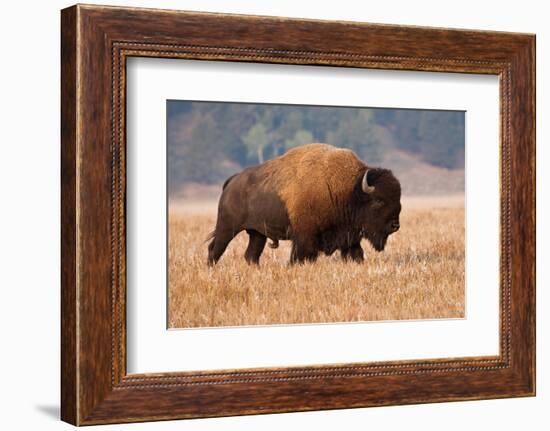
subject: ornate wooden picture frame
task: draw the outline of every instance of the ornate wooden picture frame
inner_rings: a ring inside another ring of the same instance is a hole
[[[62,231],[61,417],[65,421],[77,425],[329,409],[526,396],[535,395],[535,35],[356,23],[78,5],[62,11],[61,41]],[[126,60],[132,56],[303,65],[326,65],[359,68],[492,74],[500,78],[501,217],[500,222],[500,355],[492,357],[467,357],[421,360],[216,371],[128,374],[126,370],[125,151]]]

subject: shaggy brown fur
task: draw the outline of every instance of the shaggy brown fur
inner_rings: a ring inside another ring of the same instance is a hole
[[[227,180],[219,204],[217,224],[209,248],[209,263],[215,263],[223,253],[228,243],[239,231],[246,230],[251,238],[245,256],[248,262],[258,263],[267,238],[272,239],[275,246],[279,240],[293,240],[292,261],[314,260],[320,251],[329,254],[339,249],[344,259],[363,260],[363,252],[360,245],[361,238],[367,237],[378,251],[383,250],[388,236],[399,228],[400,196],[400,185],[391,172],[385,169],[367,167],[351,150],[338,148],[325,144],[308,144],[290,150],[282,156],[245,170]],[[374,191],[367,193],[363,190],[362,181],[368,168],[366,179]]]
[[[272,184],[285,204],[290,222],[295,234],[312,235],[316,229],[326,229],[336,219],[341,208],[335,202],[348,202],[351,198],[356,180],[364,174],[366,167],[351,150],[337,148],[330,145],[317,143],[305,145],[292,149],[280,157],[266,162],[262,171],[265,176],[262,181],[265,186]]]

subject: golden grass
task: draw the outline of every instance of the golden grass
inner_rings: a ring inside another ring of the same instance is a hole
[[[283,240],[275,251],[266,246],[259,267],[246,265],[243,256],[249,236],[242,232],[232,241],[219,263],[213,269],[206,266],[207,246],[204,239],[214,226],[215,216],[211,205],[205,205],[202,213],[194,206],[194,211],[171,211],[169,220],[169,326],[173,328],[337,322],[414,319],[453,318],[464,317],[464,214],[463,197],[450,199],[404,199],[400,231],[390,237],[385,252],[377,253],[364,240],[365,263],[342,262],[338,252],[329,257],[323,256],[313,263],[291,266],[288,263],[291,244]]]

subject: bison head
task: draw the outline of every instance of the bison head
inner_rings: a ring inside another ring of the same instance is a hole
[[[401,189],[400,184],[390,170],[379,168],[368,168],[361,179],[358,191],[362,203],[359,222],[361,226],[362,236],[368,239],[376,251],[382,251],[386,244],[389,235],[396,232],[400,228],[399,218],[401,207],[400,199],[401,197]]]

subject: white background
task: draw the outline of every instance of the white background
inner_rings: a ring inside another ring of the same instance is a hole
[[[0,172],[2,203],[0,214],[0,285],[1,289],[0,314],[2,329],[0,400],[3,406],[0,424],[4,429],[70,429],[58,420],[59,398],[59,72],[59,9],[71,3],[53,0],[48,2],[7,2],[3,4],[0,29],[3,45],[0,86],[2,114]],[[544,288],[548,284],[550,274],[543,264],[550,259],[550,229],[541,221],[550,217],[549,171],[541,168],[550,164],[550,153],[547,145],[549,128],[541,119],[550,118],[549,75],[550,30],[548,26],[548,13],[540,1],[505,1],[483,2],[466,0],[450,3],[430,1],[359,2],[355,0],[341,0],[337,2],[299,2],[295,0],[245,1],[228,0],[166,1],[140,0],[112,2],[105,0],[104,4],[111,4],[317,18],[355,20],[385,23],[532,32],[537,32],[538,200],[537,204],[538,232],[537,309],[538,397],[531,398],[317,412],[98,427],[97,429],[200,430],[308,428],[323,429],[356,429],[461,430],[484,427],[501,430],[530,429],[546,429],[550,420],[548,406],[550,402],[549,343],[549,297]]]
[[[367,70],[345,68],[211,62],[167,59],[135,58],[128,62],[128,113],[127,172],[128,176],[127,227],[128,372],[132,373],[339,363],[473,356],[496,356],[499,348],[499,225],[495,222],[499,216],[499,84],[497,76],[465,74]],[[466,113],[466,319],[449,319],[309,325],[276,325],[254,327],[166,330],[166,166],[166,99],[283,103],[460,110]]]

